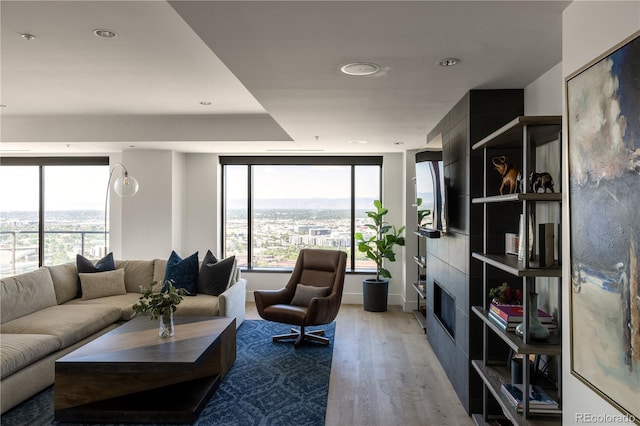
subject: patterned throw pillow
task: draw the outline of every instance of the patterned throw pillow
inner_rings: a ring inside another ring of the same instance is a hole
[[[95,273],[100,272],[111,271],[115,270],[115,263],[113,257],[113,253],[111,252],[104,257],[96,262],[95,264],[90,260],[81,255],[77,254],[76,261],[77,270],[78,274],[82,273]],[[78,275],[78,288],[76,297],[78,298],[82,297],[82,291],[80,279],[80,276]]]
[[[184,289],[189,293],[187,295],[196,296],[198,273],[198,251],[188,257],[183,259],[173,250],[167,262],[164,280],[167,281],[172,280],[174,287]],[[163,285],[163,292],[166,286]]]

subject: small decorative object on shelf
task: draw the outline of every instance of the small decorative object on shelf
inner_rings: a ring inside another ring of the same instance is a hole
[[[536,173],[538,172],[532,172],[529,177],[529,181],[532,192],[537,193],[539,189],[542,189],[545,194],[549,188],[553,194],[554,190],[554,183],[552,178],[550,174],[546,172]]]
[[[539,229],[539,242],[538,246],[539,254],[539,262],[541,267],[550,267],[555,265],[555,248],[554,223],[542,223],[538,225]]]
[[[521,305],[522,295],[520,290],[515,290],[511,289],[507,282],[500,284],[500,286],[492,288],[489,292],[489,297],[491,297],[494,304],[499,305]]]
[[[552,398],[544,389],[537,385],[529,385],[529,401],[530,411],[533,413],[560,413],[559,405],[557,401]],[[523,384],[515,384],[503,383],[501,387],[502,392],[519,412],[523,410]]]
[[[507,189],[509,194],[516,193],[520,188],[522,178],[520,170],[511,164],[507,162],[508,157],[504,156],[494,157],[493,156],[492,161],[494,167],[502,177],[502,182],[499,189],[500,195],[504,195],[504,190]]]
[[[490,305],[489,314],[489,318],[502,329],[506,331],[515,331],[516,327],[523,321],[523,309],[522,305],[508,304],[496,304],[492,302]],[[538,309],[538,317],[545,327],[549,329],[553,329],[557,328],[557,324],[553,323],[553,319],[551,315],[540,309]]]
[[[543,325],[538,315],[538,293],[529,293],[529,335],[532,340],[545,340],[549,338],[550,334],[549,329]],[[515,332],[520,337],[524,337],[525,327],[525,323],[523,322],[517,326]]]
[[[173,314],[177,308],[177,306],[182,300],[187,293],[185,289],[174,287],[172,280],[166,281],[160,292],[154,293],[152,289],[157,283],[156,281],[152,282],[137,302],[132,307],[135,314],[149,314],[151,320],[155,320],[160,319],[159,332],[159,337],[172,337],[174,334]]]

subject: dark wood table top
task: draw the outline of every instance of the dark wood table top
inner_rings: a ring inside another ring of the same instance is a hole
[[[213,347],[223,331],[230,327],[235,327],[234,318],[218,317],[174,317],[175,335],[166,339],[158,336],[159,320],[152,321],[146,316],[133,318],[121,326],[103,335],[56,361],[56,369],[60,371],[71,370],[79,372],[85,369],[93,371],[126,373],[128,371],[140,373],[145,372],[182,371],[191,372]]]

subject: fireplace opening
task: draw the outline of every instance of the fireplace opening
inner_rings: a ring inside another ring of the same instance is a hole
[[[434,280],[434,314],[440,323],[452,338],[455,339],[455,299],[443,289],[439,283]]]

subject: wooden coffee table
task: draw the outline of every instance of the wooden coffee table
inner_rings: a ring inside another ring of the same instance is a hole
[[[55,362],[55,419],[59,421],[94,422],[132,422],[175,423],[194,422],[236,359],[236,333],[235,318],[213,317],[175,317],[175,337],[161,339],[158,335],[158,321],[152,321],[147,317],[136,317],[125,324],[107,333],[65,356]]]

